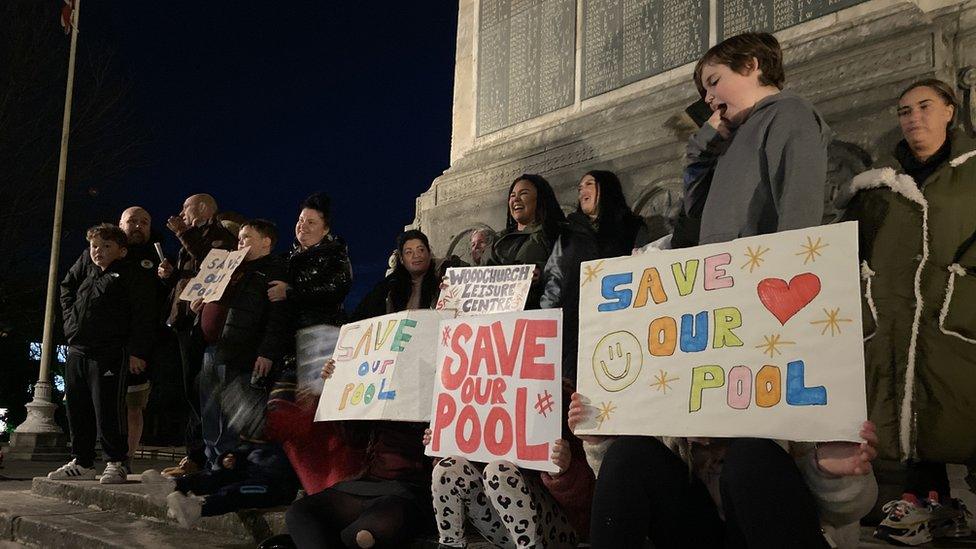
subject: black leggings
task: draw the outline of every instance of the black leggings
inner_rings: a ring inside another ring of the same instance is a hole
[[[922,499],[928,498],[929,492],[934,491],[938,492],[940,502],[947,503],[950,498],[950,485],[945,463],[922,461],[918,461],[907,464],[907,480],[905,492],[911,493]]]
[[[594,549],[640,546],[641,541],[648,537],[657,549],[692,547],[738,548],[828,548],[822,535],[815,503],[798,469],[790,456],[773,441],[758,439],[736,439],[729,442],[720,480],[720,489],[725,521],[720,518],[718,509],[704,484],[696,476],[690,475],[687,464],[658,440],[650,437],[620,437],[610,446],[603,460],[597,481],[591,518],[591,544]]]
[[[299,549],[357,547],[356,534],[363,530],[370,532],[376,541],[375,547],[403,547],[423,531],[423,525],[434,523],[430,512],[426,513],[414,502],[398,496],[362,496],[350,494],[330,488],[316,494],[302,498],[291,505],[286,514],[286,521],[289,533]]]

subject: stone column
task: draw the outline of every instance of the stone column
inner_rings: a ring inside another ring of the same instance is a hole
[[[52,388],[50,381],[38,381],[34,387],[34,399],[26,405],[27,411],[27,418],[12,434],[6,457],[14,460],[19,459],[37,461],[64,461],[68,458],[66,436],[54,420],[54,413],[57,407],[51,400]]]

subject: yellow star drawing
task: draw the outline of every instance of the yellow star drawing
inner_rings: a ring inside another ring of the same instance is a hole
[[[852,322],[852,319],[843,318],[839,318],[840,308],[839,308],[829,310],[823,309],[826,316],[826,319],[809,322],[812,324],[824,324],[823,330],[821,331],[821,335],[824,335],[829,328],[832,337],[841,332],[840,323],[843,322]]]
[[[588,265],[584,267],[584,279],[581,285],[585,285],[589,282],[597,277],[601,271],[604,262],[601,260],[594,266]]]
[[[750,273],[752,273],[754,269],[760,266],[765,259],[761,256],[771,250],[768,248],[763,249],[760,244],[754,251],[751,247],[747,247],[747,253],[745,254],[748,259],[746,263],[742,265],[741,269],[749,268]]]
[[[807,257],[804,258],[804,265],[811,261],[815,261],[818,256],[822,255],[822,249],[830,245],[827,243],[822,243],[821,237],[817,238],[816,242],[813,242],[812,237],[808,236],[806,244],[801,245],[802,250],[794,255]]]
[[[659,391],[663,391],[665,395],[668,389],[673,389],[670,385],[670,383],[678,380],[678,377],[668,378],[668,375],[666,371],[662,369],[654,377],[655,381],[650,386]]]
[[[616,407],[612,405],[612,402],[602,402],[597,415],[596,419],[599,423],[598,428],[602,427],[603,422],[607,421],[610,417],[612,413],[616,410]]]
[[[778,347],[782,345],[788,345],[795,344],[795,342],[789,341],[781,341],[781,334],[774,334],[770,336],[763,336],[764,340],[764,344],[756,345],[755,348],[763,348],[763,354],[768,354],[772,359],[775,353],[782,354],[782,352]]]

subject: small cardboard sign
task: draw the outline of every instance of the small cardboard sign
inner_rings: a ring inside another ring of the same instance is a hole
[[[455,310],[457,316],[464,316],[521,311],[524,307],[532,281],[535,265],[515,265],[513,266],[495,266],[448,268],[446,275],[446,286],[442,289],[436,304],[436,310]]]
[[[432,439],[425,453],[432,456],[462,455],[474,461],[487,462],[504,458],[524,468],[553,472],[559,471],[551,461],[554,442],[561,438],[562,424],[561,330],[562,309],[549,309],[469,317],[461,317],[441,322],[437,347],[437,369],[434,394],[430,412]]]
[[[180,300],[192,301],[202,297],[204,303],[218,301],[228,285],[234,272],[243,262],[249,247],[238,250],[230,251],[218,249],[212,249],[205,258],[197,275],[189,281],[180,296]]]

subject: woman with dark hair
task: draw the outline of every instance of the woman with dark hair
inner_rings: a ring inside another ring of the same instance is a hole
[[[392,273],[374,287],[358,306],[352,316],[354,321],[404,310],[431,308],[438,296],[440,280],[434,267],[434,260],[428,238],[424,233],[418,230],[408,230],[397,238],[396,263]]]
[[[647,243],[648,236],[645,224],[627,205],[619,178],[612,171],[594,170],[583,175],[578,185],[579,199],[577,209],[567,217],[544,270],[544,291],[540,301],[541,308],[563,308],[563,377],[575,380],[576,376],[580,264],[584,261],[630,254],[633,249]]]
[[[534,264],[536,268],[525,309],[535,309],[539,307],[539,301],[542,291],[541,274],[558,235],[560,226],[565,220],[565,216],[560,208],[554,192],[546,179],[539,175],[531,174],[522,174],[509,187],[508,209],[505,230],[499,235],[492,248],[487,265],[498,265]]]
[[[432,463],[424,454],[423,433],[428,424],[390,421],[355,421],[342,423],[352,439],[364,441],[366,450],[361,473],[353,479],[341,482],[316,494],[303,498],[292,504],[286,515],[288,530],[299,549],[326,547],[401,547],[418,537],[434,530],[430,483]],[[397,264],[393,273],[376,286],[357,308],[352,317],[360,319],[406,310],[429,308],[436,299],[440,281],[434,269],[428,237],[417,229],[401,234],[397,241]],[[322,369],[322,377],[327,385],[335,369],[335,362],[330,359]]]
[[[291,304],[297,329],[322,324],[340,326],[344,319],[343,302],[352,285],[352,271],[346,244],[342,238],[332,233],[330,229],[330,199],[325,193],[320,192],[311,195],[302,202],[295,228],[295,241],[289,255],[289,266],[290,284],[283,281],[272,281],[268,291],[270,301],[288,300]]]
[[[879,427],[881,457],[908,462],[908,476],[902,497],[885,505],[887,514],[874,536],[903,545],[918,545],[936,538],[969,535],[965,506],[950,497],[946,463],[976,464],[976,408],[972,403],[976,386],[976,270],[976,140],[953,125],[958,104],[951,85],[928,78],[914,83],[900,94],[896,111],[903,138],[880,167],[857,175],[839,196],[839,206],[846,206],[845,219],[858,220],[864,289],[868,415]]]
[[[308,389],[309,383],[318,377],[318,371],[300,373],[295,355],[295,331],[321,325],[340,326],[345,320],[343,302],[352,285],[352,270],[345,241],[331,231],[330,199],[323,191],[309,196],[301,203],[294,231],[295,239],[288,257],[288,281],[276,280],[271,282],[267,291],[270,301],[287,301],[293,323],[290,353],[271,392],[264,437],[281,445],[307,493],[314,493],[355,474],[362,459],[362,448],[349,443],[345,432],[339,424],[327,422],[314,422],[316,398]]]

